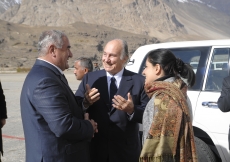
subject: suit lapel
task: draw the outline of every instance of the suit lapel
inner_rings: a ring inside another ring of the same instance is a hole
[[[69,86],[67,81],[65,77],[61,74],[57,68],[50,64],[45,61],[37,59],[35,65],[38,65],[46,67],[51,70],[56,74],[58,78],[60,78],[61,81],[66,85],[73,95],[74,97],[74,95],[70,87]]]
[[[133,81],[131,76],[123,76],[121,80],[119,88],[117,94],[118,95],[122,96],[122,97],[127,99],[127,94],[133,86]]]
[[[105,108],[107,112],[109,108],[109,98],[108,87],[107,78],[106,71],[104,70],[100,70],[102,71],[98,71],[94,73],[98,75],[93,76],[98,78],[95,78],[95,82],[93,83],[92,88],[94,87],[95,88],[99,89],[100,96],[100,100],[106,105]]]
[[[101,80],[100,87],[101,85],[100,92],[101,93],[100,96],[101,96],[103,101],[105,101],[105,103],[108,109],[109,107],[109,97],[108,88],[107,77],[105,74]]]
[[[65,74],[56,74],[60,76],[60,78],[64,84],[68,86],[69,88],[68,82],[64,75]]]

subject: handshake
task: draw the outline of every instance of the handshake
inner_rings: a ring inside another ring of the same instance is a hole
[[[91,125],[92,124],[94,132],[95,133],[98,133],[97,123],[92,119],[89,119],[89,114],[87,113],[84,114],[84,119],[90,121]],[[94,133],[93,135],[94,138]]]

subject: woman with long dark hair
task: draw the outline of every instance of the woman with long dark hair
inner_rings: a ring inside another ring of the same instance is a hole
[[[187,96],[187,90],[188,86],[193,86],[195,82],[195,74],[190,65],[186,64],[178,58],[176,58],[172,52],[166,49],[151,50],[147,55],[146,66],[143,72],[146,78],[145,81],[145,90],[150,99],[146,107],[143,117],[143,146],[140,157],[140,162],[195,162],[197,161],[193,130],[192,125],[192,110],[191,105]]]

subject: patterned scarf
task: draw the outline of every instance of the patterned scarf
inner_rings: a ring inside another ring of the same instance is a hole
[[[154,95],[155,96],[154,103],[154,114],[153,121],[149,130],[147,138],[144,142],[140,157],[140,162],[197,162],[197,160],[192,123],[190,120],[189,110],[186,99],[187,86],[180,78],[176,78],[176,80],[172,83],[164,81],[156,81],[150,84],[145,86],[145,90],[147,94],[150,98]]]

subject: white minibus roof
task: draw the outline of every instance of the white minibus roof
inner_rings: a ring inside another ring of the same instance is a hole
[[[150,50],[164,48],[169,48],[186,47],[193,47],[210,46],[223,46],[230,45],[230,39],[223,39],[221,40],[210,40],[194,41],[190,41],[174,42],[161,43],[146,45],[142,46],[137,49],[134,53],[139,53],[140,51],[146,53],[150,51]]]

